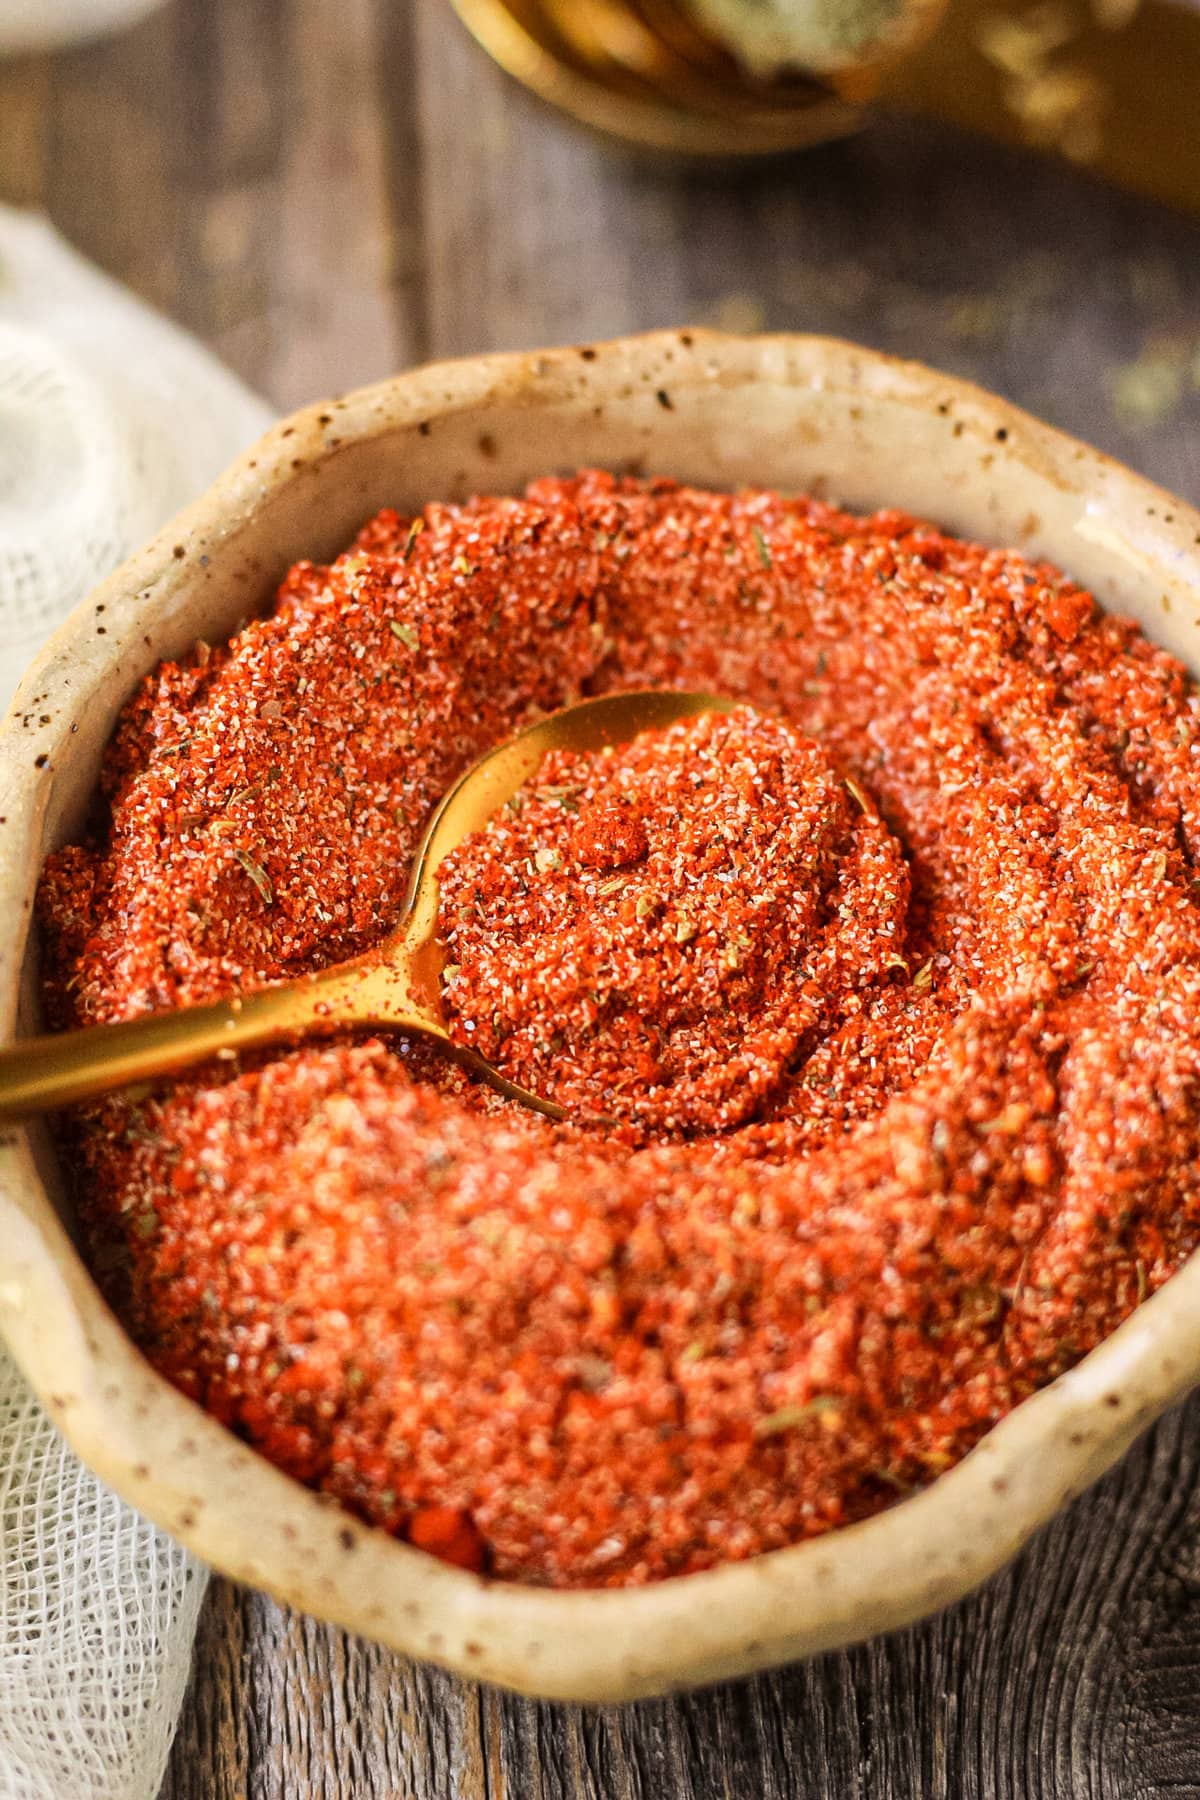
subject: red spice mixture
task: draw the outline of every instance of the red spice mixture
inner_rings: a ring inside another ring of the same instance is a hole
[[[506,1074],[586,1119],[606,1115],[639,1125],[639,1137],[722,1132],[769,1112],[822,1041],[873,1001],[877,985],[902,970],[910,874],[897,841],[838,775],[819,745],[784,722],[746,710],[727,718],[710,715],[595,756],[556,751],[497,819],[443,863],[440,875],[442,931],[450,956],[445,997],[454,1033]]]
[[[265,983],[361,950],[393,923],[426,814],[458,770],[537,711],[621,685],[704,686],[759,709],[683,726],[615,753],[544,766],[521,804],[459,853],[445,883],[455,1027],[522,1079],[623,1124],[550,1126],[400,1041],[332,1041],[86,1110],[67,1128],[98,1272],[157,1367],[285,1469],[436,1554],[510,1578],[568,1586],[635,1583],[751,1555],[865,1515],[948,1466],[1017,1401],[1084,1354],[1178,1267],[1200,1236],[1200,925],[1192,877],[1200,832],[1196,700],[1181,666],[1052,568],[959,541],[892,512],[861,520],[811,501],[703,492],[587,474],[506,499],[376,518],[332,568],[297,565],[269,618],[148,678],[127,708],[104,767],[108,814],[92,842],[52,857],[41,889],[50,1007],[61,1024],[125,1017]]]

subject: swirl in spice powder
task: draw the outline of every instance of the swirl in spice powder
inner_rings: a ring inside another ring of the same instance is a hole
[[[449,858],[441,870],[442,930],[451,958],[446,998],[454,1035],[508,1075],[586,1119],[606,1116],[640,1126],[639,1138],[719,1133],[763,1115],[821,1043],[901,971],[910,875],[901,850],[854,783],[841,779],[818,745],[780,720],[746,710],[728,718],[710,715],[593,756],[557,750],[496,820]]]
[[[887,512],[867,518],[759,491],[729,496],[591,473],[536,483],[524,496],[377,516],[332,566],[296,565],[268,616],[148,678],[126,708],[103,770],[106,813],[90,840],[54,855],[41,885],[49,1008],[61,1024],[117,1019],[265,984],[362,950],[395,922],[421,826],[456,773],[531,717],[587,693],[636,686],[708,688],[742,704],[597,755],[552,753],[515,806],[462,846],[442,873],[447,1001],[456,1034],[572,1112],[558,1127],[510,1105],[417,1045],[372,1037],[322,1042],[80,1110],[61,1128],[98,1274],[137,1341],[170,1378],[283,1468],[437,1556],[508,1579],[563,1586],[635,1584],[751,1556],[868,1515],[948,1468],[1015,1404],[1082,1356],[1176,1270],[1200,1237],[1200,930],[1193,874],[1199,828],[1195,694],[1181,666],[1056,570]]]

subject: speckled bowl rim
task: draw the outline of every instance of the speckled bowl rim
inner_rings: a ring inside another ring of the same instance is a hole
[[[1200,515],[1107,459],[964,382],[833,340],[804,337],[735,338],[684,330],[572,349],[477,358],[418,370],[286,419],[71,615],[32,668],[0,733],[0,1029],[6,1042],[31,1027],[35,986],[29,927],[32,893],[46,844],[76,829],[116,708],[143,670],[188,641],[219,583],[260,598],[311,525],[314,541],[380,501],[371,479],[424,480],[422,457],[444,456],[441,486],[463,491],[511,484],[503,470],[599,460],[723,483],[807,472],[850,504],[903,504],[966,530],[972,520],[1060,560],[1200,669]],[[306,1610],[425,1659],[531,1694],[568,1700],[621,1700],[746,1673],[895,1628],[954,1601],[1006,1562],[1038,1526],[1103,1471],[1200,1372],[1200,1259],[1195,1259],[1080,1365],[1012,1413],[955,1469],[875,1518],[797,1547],[639,1590],[558,1593],[477,1579],[367,1528],[279,1472],[181,1396],[148,1366],[101,1300],[54,1205],[55,1168],[37,1128],[0,1132],[0,1333],[73,1447],[120,1494],[218,1569]]]

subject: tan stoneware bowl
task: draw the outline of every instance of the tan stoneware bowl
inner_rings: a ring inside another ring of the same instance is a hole
[[[200,638],[218,640],[268,596],[294,558],[332,554],[374,509],[518,488],[530,477],[589,464],[664,473],[720,488],[757,483],[834,497],[852,506],[898,505],[973,537],[1050,557],[1200,670],[1200,516],[1112,462],[964,383],[841,343],[805,337],[728,338],[684,331],[590,347],[475,359],[416,371],[286,420],[69,618],[33,668],[0,735],[0,1031],[7,1040],[39,1023],[31,899],[44,855],[80,829],[115,715],[142,672]],[[618,1700],[741,1674],[897,1627],[954,1600],[1004,1564],[1040,1525],[1119,1456],[1136,1434],[1200,1375],[1200,1259],[1193,1262],[1072,1371],[1018,1408],[957,1467],[878,1517],[799,1547],[639,1590],[559,1593],[479,1580],[359,1524],[274,1469],[180,1395],[147,1365],[100,1298],[77,1249],[44,1132],[10,1130],[0,1149],[0,1331],[75,1450],[119,1493],[225,1573],[404,1651],[531,1694],[573,1700]]]

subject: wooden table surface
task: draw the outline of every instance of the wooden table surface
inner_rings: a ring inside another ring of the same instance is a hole
[[[544,113],[488,65],[439,0],[177,0],[140,28],[97,47],[0,67],[0,198],[41,205],[86,253],[199,334],[281,409],[432,356],[593,337],[683,321],[831,331],[973,376],[1200,500],[1200,225],[1114,194],[1080,175],[913,124],[881,122],[852,141],[752,172],[688,171],[631,163]],[[451,1800],[850,1800],[1140,1800],[1200,1797],[1200,1401],[1175,1413],[985,1592],[919,1629],[747,1683],[620,1711],[541,1706],[471,1687],[214,1581],[204,1614],[190,1692],[161,1800]]]

